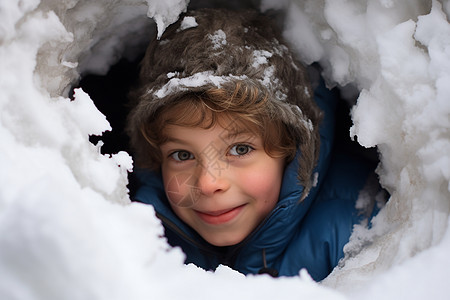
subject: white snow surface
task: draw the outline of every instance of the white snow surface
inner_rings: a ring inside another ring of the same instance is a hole
[[[148,9],[147,16],[154,19],[157,25],[158,34],[157,35],[158,39],[159,39],[167,27],[178,20],[179,16],[182,12],[186,12],[189,0],[167,0],[163,1],[147,0],[148,5]],[[138,1],[129,1],[132,2],[140,2]]]
[[[105,73],[121,56],[134,56],[139,47],[148,41],[150,17],[155,19],[159,35],[187,9],[188,1],[146,0],[98,1],[76,0],[0,0],[0,279],[0,299],[231,299],[426,299],[446,299],[450,293],[450,234],[449,230],[450,188],[450,1],[402,0],[262,0],[261,10],[273,8],[286,11],[284,34],[305,63],[319,62],[324,69],[324,76],[330,86],[352,87],[360,93],[352,112],[353,126],[349,132],[365,147],[378,147],[381,161],[377,171],[382,184],[391,194],[390,200],[373,221],[370,228],[357,226],[345,249],[346,257],[327,279],[319,284],[312,281],[304,271],[299,277],[274,279],[267,276],[244,276],[223,266],[214,273],[183,265],[183,253],[178,249],[171,249],[162,236],[163,230],[151,206],[129,202],[126,173],[132,169],[132,158],[125,152],[108,155],[100,154],[101,143],[93,146],[88,140],[88,135],[100,135],[107,130],[113,130],[86,93],[76,89],[73,101],[67,98],[72,84],[85,72]]]

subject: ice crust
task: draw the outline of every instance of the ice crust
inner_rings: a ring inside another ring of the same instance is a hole
[[[316,284],[303,271],[299,277],[274,279],[264,276],[244,276],[223,266],[214,273],[183,265],[183,255],[179,249],[171,249],[163,238],[161,225],[150,206],[129,202],[126,173],[132,169],[132,158],[124,152],[103,156],[99,150],[102,144],[92,145],[88,140],[89,135],[101,135],[104,131],[113,130],[87,94],[80,89],[75,91],[73,101],[67,97],[73,84],[86,72],[104,74],[121,56],[134,57],[150,39],[152,17],[157,25],[158,35],[187,8],[188,1],[142,0],[107,1],[61,0],[9,0],[0,2],[0,255],[0,299],[200,299],[213,296],[218,299],[296,299],[303,298],[326,299],[441,299],[449,296],[450,252],[449,214],[450,208],[450,28],[449,21],[450,1],[394,0],[264,0],[259,4],[262,10],[273,8],[286,12],[284,34],[305,63],[319,62],[323,68],[328,85],[354,89],[360,94],[352,111],[353,126],[349,133],[364,147],[378,146],[381,162],[377,170],[382,184],[391,194],[390,200],[368,227],[357,226],[345,249],[346,257],[324,282]],[[264,63],[265,53],[258,53],[254,63]],[[191,19],[187,25],[195,26]]]

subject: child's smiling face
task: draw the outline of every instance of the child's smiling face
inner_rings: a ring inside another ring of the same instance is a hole
[[[233,121],[224,118],[211,128],[191,127],[168,125],[164,130],[167,141],[160,146],[162,157],[161,169],[166,193],[172,208],[177,216],[199,233],[209,243],[218,246],[225,246],[234,245],[240,242],[251,233],[270,212],[277,203],[286,159],[270,157],[264,150],[262,138],[257,134]],[[226,129],[233,127],[233,131]]]

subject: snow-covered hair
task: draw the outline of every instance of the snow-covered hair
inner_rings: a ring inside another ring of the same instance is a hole
[[[189,94],[199,94],[211,89],[226,89],[234,93],[236,86],[256,90],[264,97],[268,98],[266,111],[268,116],[275,116],[282,120],[300,150],[298,178],[305,188],[303,197],[307,195],[311,185],[312,172],[318,157],[319,149],[319,134],[318,130],[321,113],[313,100],[313,93],[304,67],[294,59],[292,53],[283,41],[279,32],[269,18],[255,11],[232,11],[221,9],[203,9],[189,12],[176,23],[170,26],[159,40],[155,39],[150,44],[141,65],[138,88],[132,92],[133,109],[129,115],[127,129],[138,166],[144,162],[150,150],[143,129],[145,125],[155,118],[160,108],[170,105]]]

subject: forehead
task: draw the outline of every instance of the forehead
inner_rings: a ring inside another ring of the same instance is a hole
[[[163,132],[170,125],[192,128],[196,128],[209,129],[218,126],[222,127],[224,134],[233,135],[237,135],[245,133],[259,136],[262,135],[256,124],[256,120],[242,113],[238,113],[223,111],[216,111],[204,105],[196,105],[196,103],[189,102],[185,103],[177,103],[165,111],[160,116]]]
[[[229,143],[239,138],[253,139],[253,138],[262,136],[256,130],[255,126],[238,118],[231,118],[228,116],[218,116],[214,123],[212,125],[211,120],[205,120],[203,125],[202,122],[196,126],[181,124],[167,124],[163,129],[163,133],[166,141],[175,141],[187,139],[194,137],[202,136],[217,139]],[[209,132],[209,135],[206,133]]]
[[[218,116],[217,123],[219,125],[223,128],[223,133],[229,136],[235,136],[244,134],[257,136],[262,135],[258,131],[256,125],[251,123],[249,120],[246,120],[237,116],[229,115],[224,116]]]

